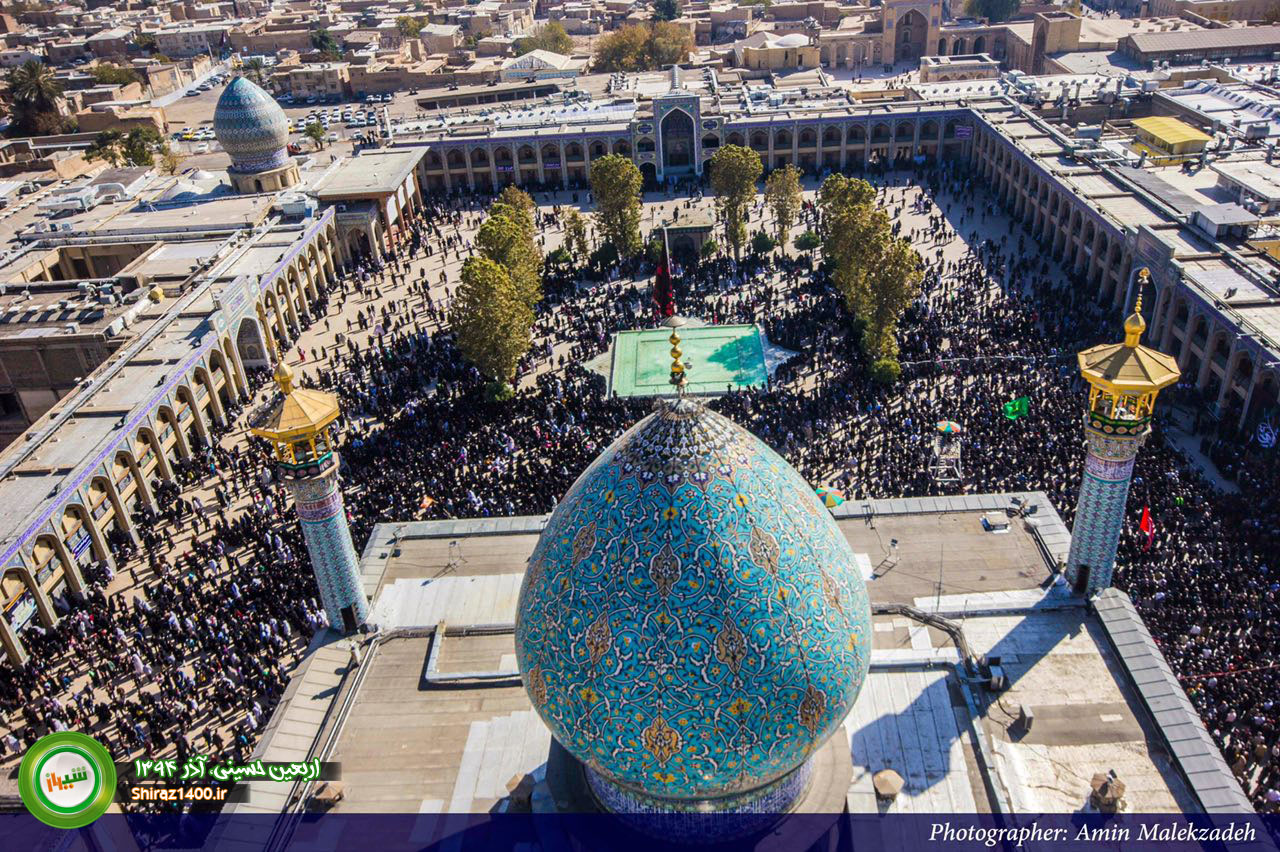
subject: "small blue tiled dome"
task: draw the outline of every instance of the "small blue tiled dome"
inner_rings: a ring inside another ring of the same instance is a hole
[[[805,773],[796,772],[842,723],[866,679],[870,658],[870,610],[866,587],[844,536],[811,488],[789,464],[758,438],[694,399],[667,399],[602,453],[578,479],[553,513],[531,557],[519,600],[515,646],[526,691],[558,742],[583,763],[598,797],[611,809],[755,807],[780,801],[774,793]]]
[[[213,127],[217,140],[232,158],[234,171],[253,173],[279,168],[287,163],[288,121],[282,109],[269,94],[245,77],[236,77],[224,90],[215,107]]]

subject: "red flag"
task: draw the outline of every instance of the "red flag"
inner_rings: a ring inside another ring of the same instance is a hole
[[[1139,526],[1140,530],[1147,534],[1147,541],[1144,550],[1149,550],[1153,541],[1154,533],[1154,525],[1148,505],[1144,507]]]
[[[669,261],[664,252],[664,256],[658,267],[653,288],[653,300],[655,304],[655,312],[660,320],[673,316],[675,312],[675,300],[671,273],[669,267]]]

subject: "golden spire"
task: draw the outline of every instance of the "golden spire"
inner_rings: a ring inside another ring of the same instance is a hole
[[[292,387],[294,378],[294,374],[291,368],[282,359],[279,362],[273,376],[283,394],[287,396],[292,392]]]
[[[1131,349],[1138,347],[1142,335],[1146,328],[1146,323],[1141,314],[1142,306],[1142,292],[1149,280],[1149,271],[1145,267],[1138,271],[1138,292],[1133,312],[1125,321],[1124,325],[1125,335],[1124,345]]]
[[[682,351],[679,346],[681,341],[677,328],[673,327],[669,340],[672,347],[670,351],[672,359],[670,382],[682,393],[686,385],[686,377]]]

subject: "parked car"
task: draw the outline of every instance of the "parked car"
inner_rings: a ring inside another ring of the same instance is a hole
[[[210,152],[210,146],[208,142],[200,142],[193,146],[192,150],[194,154],[204,154]]]
[[[335,132],[329,132],[325,137],[327,141],[332,142],[337,142],[339,139],[339,134]]]
[[[185,92],[185,97],[196,97],[200,95],[200,91],[196,89],[190,89]]]

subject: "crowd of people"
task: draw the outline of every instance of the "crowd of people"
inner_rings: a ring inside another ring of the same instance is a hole
[[[873,381],[839,296],[814,257],[801,253],[719,258],[680,271],[675,283],[679,313],[714,323],[760,323],[771,343],[790,352],[765,389],[732,391],[710,403],[778,449],[811,482],[840,488],[853,497],[893,497],[944,493],[1043,490],[1070,524],[1083,459],[1079,414],[1086,393],[1073,363],[1076,350],[1119,335],[1119,318],[1095,304],[1088,287],[1063,275],[1027,235],[1003,227],[1004,213],[962,169],[946,166],[878,176],[878,200],[921,254],[926,268],[921,297],[904,313],[899,330],[901,380],[890,386]],[[410,519],[547,513],[595,456],[649,409],[649,402],[611,397],[590,362],[605,352],[614,332],[652,324],[651,273],[643,260],[557,269],[546,277],[531,348],[520,365],[514,399],[490,403],[482,376],[462,358],[448,334],[448,302],[485,205],[479,197],[435,198],[399,250],[357,263],[327,296],[340,313],[350,299],[360,307],[345,321],[317,312],[325,328],[346,321],[337,344],[298,351],[310,384],[337,392],[345,406],[341,448],[346,504],[355,542],[364,542],[375,523]],[[234,748],[249,749],[288,676],[286,662],[324,622],[300,537],[262,445],[203,447],[182,484],[155,487],[160,510],[141,517],[141,542],[124,570],[139,571],[141,593],[128,605],[96,588],[52,630],[34,633],[32,660],[22,668],[0,665],[0,707],[21,713],[5,742],[11,751],[48,729],[76,726],[105,736],[122,751],[153,753],[231,728]],[[1280,813],[1280,669],[1269,663],[1280,649],[1280,567],[1268,563],[1280,542],[1276,497],[1280,471],[1274,455],[1225,430],[1207,438],[1205,449],[1239,491],[1218,490],[1163,434],[1172,404],[1197,405],[1194,389],[1174,392],[1138,460],[1117,573],[1257,808]],[[963,481],[940,483],[930,472],[934,424],[943,419],[963,424]],[[536,213],[543,241],[563,231],[562,195]],[[1027,415],[1011,421],[1001,406],[1024,395],[1031,401]],[[1136,528],[1143,505],[1157,521],[1153,545]],[[818,209],[806,202],[797,231],[817,225]],[[213,488],[217,498],[196,508],[189,493]],[[768,224],[761,200],[751,211],[752,228]],[[391,288],[405,289],[407,298],[383,299]],[[701,199],[667,199],[686,208]]]

